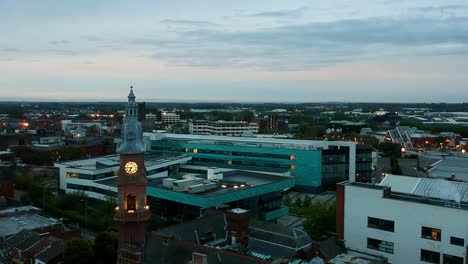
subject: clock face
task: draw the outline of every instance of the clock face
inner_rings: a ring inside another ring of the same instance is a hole
[[[138,165],[134,162],[127,162],[125,165],[125,172],[128,174],[135,174],[138,170]]]

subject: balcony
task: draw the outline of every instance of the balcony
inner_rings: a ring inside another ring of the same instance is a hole
[[[141,212],[131,210],[127,211],[120,210],[116,210],[114,217],[115,222],[143,222],[149,220],[151,213],[149,210],[145,210]]]

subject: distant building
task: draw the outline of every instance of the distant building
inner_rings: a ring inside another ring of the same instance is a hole
[[[372,149],[365,149],[359,150],[359,161],[356,161],[357,149],[355,142],[335,141],[302,140],[278,138],[252,137],[236,137],[180,134],[158,133],[143,133],[148,140],[147,147],[156,153],[166,153],[185,154],[191,157],[190,165],[209,166],[222,168],[282,173],[286,171],[290,172],[291,177],[295,179],[295,188],[302,191],[315,192],[327,188],[333,189],[336,183],[345,180],[355,181],[357,173],[364,177],[370,173],[372,165]]]
[[[176,113],[170,112],[165,112],[165,111],[160,113],[160,120],[164,126],[169,126],[174,125],[180,122],[180,115]]]
[[[441,178],[450,180],[455,181],[468,182],[468,156],[466,157],[463,156],[457,157],[447,157],[436,162],[430,165],[427,171],[429,177],[434,178]]]
[[[230,136],[240,136],[247,132],[252,133],[258,133],[258,127],[257,123],[253,122],[237,121],[225,121],[221,120],[217,121],[199,120],[189,120],[189,133],[192,134],[207,135]]]
[[[446,147],[446,146],[452,148],[459,144],[462,138],[459,134],[454,133],[450,132],[444,132],[436,134],[418,130],[417,128],[406,126],[397,126],[396,128],[387,132],[386,139],[394,143],[400,144],[403,148],[404,147],[408,149],[419,148]]]
[[[12,199],[14,198],[13,179],[14,174],[12,166],[12,164],[8,164],[0,163],[0,197],[3,197],[8,199]]]
[[[336,213],[337,233],[339,239],[344,239],[347,245],[352,249],[371,254],[380,254],[388,259],[390,263],[449,263],[464,264],[467,260],[467,251],[468,227],[466,223],[468,216],[468,183],[448,181],[444,180],[392,175],[387,175],[379,185],[345,182],[338,184],[336,200],[337,206]]]
[[[146,114],[145,115],[145,119],[148,120],[158,120],[158,114],[148,113]]]
[[[146,119],[146,102],[139,102],[137,103],[138,111],[138,118],[137,116],[138,122],[144,122]]]
[[[275,114],[271,114],[267,116],[258,120],[257,125],[258,123],[259,130],[264,131],[270,131],[277,132],[279,133],[288,131],[288,122],[284,117],[280,117]]]

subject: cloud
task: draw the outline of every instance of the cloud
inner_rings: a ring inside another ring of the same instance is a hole
[[[199,29],[181,33],[174,39],[139,39],[134,42],[143,45],[153,45],[156,49],[152,57],[170,64],[201,67],[218,67],[226,66],[243,67],[247,66],[273,70],[292,70],[314,68],[344,62],[371,59],[388,56],[410,56],[460,54],[466,55],[468,48],[468,17],[451,17],[446,19],[424,18],[411,18],[403,19],[381,18],[344,20],[322,23],[309,23],[260,29],[249,31],[235,31]]]
[[[299,8],[286,10],[270,11],[261,12],[248,15],[250,17],[271,17],[276,18],[295,17],[301,17],[308,8],[306,7],[301,7]]]
[[[184,20],[170,19],[160,20],[161,23],[169,25],[184,26],[203,27],[211,27],[218,26],[218,24],[211,22],[207,21],[191,20]]]
[[[67,40],[56,40],[54,41],[50,41],[49,43],[53,45],[63,45],[68,44],[71,42]]]

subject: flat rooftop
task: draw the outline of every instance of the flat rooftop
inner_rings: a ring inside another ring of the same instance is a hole
[[[176,191],[172,188],[163,187],[162,181],[170,177],[148,179],[147,196],[174,201],[198,207],[205,208],[216,206],[253,197],[259,196],[265,194],[275,192],[281,192],[288,188],[292,188],[295,184],[295,179],[288,177],[271,175],[271,174],[236,170],[229,172],[223,172],[223,178],[217,187],[197,193],[191,193],[187,191]],[[112,187],[117,187],[117,177],[113,177],[95,182]],[[204,179],[208,177],[203,174],[180,174],[180,176],[188,175]],[[221,186],[226,184],[226,189]],[[239,188],[234,188],[235,184]],[[240,186],[244,183],[244,187]]]
[[[65,162],[55,163],[55,167],[61,166],[86,170],[93,170],[102,169],[108,167],[118,167],[120,164],[120,159],[119,155],[115,154],[116,155],[111,155],[88,159],[77,160]],[[174,163],[186,162],[192,158],[184,154],[162,153],[157,154],[145,154],[145,166],[148,168],[159,164],[170,163],[168,162]]]
[[[5,237],[13,235],[19,232],[24,229],[32,230],[38,228],[51,226],[57,224],[58,220],[52,218],[48,218],[37,214],[24,214],[17,216],[12,216],[0,218],[0,227],[1,225],[0,233],[0,237]]]
[[[326,149],[330,146],[338,146],[349,147],[358,145],[354,142],[342,141],[330,141],[308,140],[287,139],[281,138],[250,137],[215,136],[209,135],[176,134],[163,133],[144,133],[144,137],[148,138],[151,140],[174,140],[187,141],[193,143],[203,143],[214,144],[235,145],[252,146],[261,147],[279,147],[295,149],[305,149],[309,150],[318,149]]]
[[[406,176],[394,175],[388,174],[380,184],[382,186],[388,186],[392,188],[392,191],[410,194],[419,196],[439,199],[457,202],[468,202],[468,183],[451,181],[441,179],[421,178]]]
[[[219,181],[234,184],[245,184],[246,186],[238,189],[217,187],[217,188],[198,193],[191,193],[179,191],[175,191],[171,188],[164,187],[162,183],[163,179],[170,177],[148,179],[148,188],[154,188],[166,190],[177,193],[183,193],[203,197],[215,196],[218,195],[232,192],[236,192],[242,189],[246,189],[255,187],[259,187],[279,182],[287,181],[291,181],[292,178],[282,176],[278,176],[262,173],[238,170],[235,170],[227,172],[223,172],[223,179]],[[117,181],[118,177],[103,179],[95,182],[112,187],[117,187]],[[182,179],[183,176],[192,176],[205,179],[207,178],[207,174],[181,173],[177,179]]]

